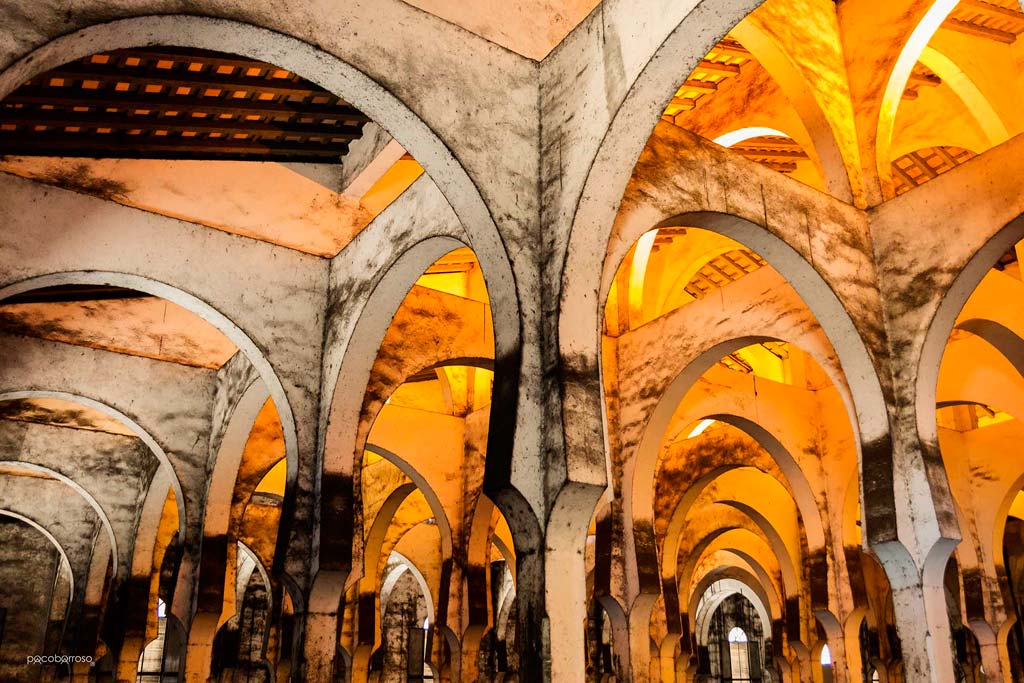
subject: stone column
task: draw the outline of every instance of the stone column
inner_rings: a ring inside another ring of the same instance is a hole
[[[187,646],[185,660],[185,683],[205,683],[209,680],[212,661],[214,640],[217,633],[220,614],[209,612],[199,612],[194,617],[188,632]]]

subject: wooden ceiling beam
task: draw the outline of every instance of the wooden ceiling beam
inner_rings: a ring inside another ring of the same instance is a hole
[[[970,8],[993,18],[1007,19],[1018,22],[1024,22],[1024,13],[997,5],[992,4],[979,0],[960,0],[956,9],[966,8]]]
[[[260,68],[270,71],[277,71],[288,72],[290,79],[295,80],[299,77],[287,70],[268,63],[255,61],[216,52],[194,48],[184,48],[169,46],[160,46],[150,49],[141,50],[135,49],[125,49],[102,53],[121,64],[128,57],[139,59],[144,63],[161,60],[172,61],[185,67],[197,63],[202,64],[206,68],[212,66],[226,66],[246,70],[253,68]],[[90,57],[80,61],[85,64],[95,64]],[[137,68],[129,66],[125,68]]]
[[[707,60],[702,60],[694,70],[702,70],[720,74],[727,76],[733,76],[737,75],[742,71],[738,65],[715,62]]]
[[[757,159],[756,162],[772,170],[782,173],[790,173],[796,170],[797,166],[795,162],[778,161],[761,159]]]
[[[912,72],[909,77],[908,82],[912,85],[931,87],[936,87],[942,84],[942,80],[939,76],[930,73]]]
[[[937,154],[939,154],[948,165],[952,168],[958,166],[961,162],[959,161],[942,146],[937,147],[933,148]]]
[[[738,278],[728,273],[714,262],[714,260],[707,262],[706,266],[715,272],[720,276],[725,279],[726,283],[734,281]]]
[[[929,164],[928,161],[917,152],[912,152],[908,155],[915,161],[917,167],[921,170],[923,174],[927,175],[929,179],[933,179],[939,175]]]
[[[353,122],[369,122],[370,118],[349,104],[325,105],[307,104],[285,100],[257,100],[206,96],[160,95],[143,93],[80,89],[76,92],[69,92],[64,89],[38,86],[23,86],[0,102],[0,106],[16,104],[31,105],[49,105],[69,108],[85,106],[100,109],[121,109],[130,110],[149,109],[162,112],[177,111],[184,113],[194,111],[214,114],[229,113],[241,115],[293,116],[342,119]]]
[[[77,82],[96,81],[102,84],[126,83],[140,86],[157,85],[173,91],[178,88],[200,89],[201,93],[208,90],[255,92],[289,96],[337,98],[325,92],[317,92],[307,85],[297,84],[287,79],[274,79],[221,75],[214,73],[153,69],[138,67],[112,67],[96,64],[73,64],[47,73],[32,81],[49,83],[58,78]],[[49,85],[54,88],[67,88],[73,91],[83,88]]]
[[[757,147],[747,147],[735,146],[730,149],[749,158],[776,160],[805,160],[809,158],[806,153],[801,150],[773,149]]]
[[[918,180],[913,177],[904,169],[895,163],[893,163],[892,166],[893,170],[907,183],[912,187],[919,184]]]
[[[31,79],[0,103],[0,124],[9,130],[0,131],[0,153],[27,156],[78,156],[96,158],[219,159],[338,163],[348,150],[348,143],[360,137],[368,117],[329,92],[274,65],[204,50],[167,47],[106,52],[86,57]]]
[[[107,128],[118,131],[138,129],[148,131],[166,130],[171,131],[191,131],[205,133],[219,132],[226,134],[268,135],[277,136],[287,135],[320,136],[351,141],[361,136],[359,131],[345,130],[337,126],[293,123],[288,122],[270,123],[230,120],[215,118],[131,116],[115,117],[108,114],[93,114],[89,113],[11,110],[0,109],[0,124],[12,124],[24,127],[44,125],[60,129],[67,127],[78,127],[90,129]]]
[[[313,143],[304,145],[297,143],[227,139],[222,140],[201,138],[193,139],[169,136],[163,139],[145,136],[97,135],[83,135],[76,139],[73,134],[67,134],[58,139],[51,134],[46,134],[0,131],[0,149],[7,155],[32,156],[82,156],[92,158],[153,158],[158,154],[163,158],[214,158],[227,155],[300,156],[310,159],[337,161],[347,150],[347,145],[341,144],[330,145]]]
[[[724,56],[742,58],[750,58],[750,53],[748,50],[738,43],[730,43],[720,42],[714,46],[711,51],[720,54]]]
[[[0,304],[5,305],[59,303],[90,301],[147,298],[153,298],[151,294],[144,292],[108,285],[58,285],[28,291],[2,300]]]
[[[683,84],[679,90],[694,90],[703,93],[708,94],[717,92],[717,85],[713,82],[688,79]]]
[[[1016,39],[1016,34],[983,26],[955,18],[947,18],[942,27],[965,34],[992,40],[1006,44],[1010,44],[1014,43]]]
[[[693,110],[696,106],[696,100],[688,98],[673,97],[671,101],[671,105],[680,106],[683,110],[688,111]]]

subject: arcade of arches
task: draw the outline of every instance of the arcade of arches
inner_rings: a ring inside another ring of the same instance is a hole
[[[1024,681],[1024,36],[1024,10],[1017,0],[520,0],[468,3],[446,0],[0,2],[0,681],[145,683],[656,682],[974,683]]]

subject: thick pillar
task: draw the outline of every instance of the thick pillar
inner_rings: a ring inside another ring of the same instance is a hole
[[[313,582],[306,613],[303,617],[302,659],[304,664],[304,674],[306,683],[333,683],[335,662],[338,650],[340,627],[339,621],[342,617],[342,602],[346,573],[339,571],[320,571]],[[353,668],[355,665],[355,656],[353,656]]]
[[[920,580],[893,590],[893,598],[896,624],[900,639],[903,658],[905,680],[914,683],[942,683],[954,680],[953,663],[948,615],[946,608],[944,589],[941,582],[927,582]],[[894,574],[886,567],[892,583]]]
[[[303,653],[305,668],[305,680],[309,683],[332,683],[334,674],[334,662],[337,649],[338,617],[337,613],[308,613],[305,619],[305,633]]]
[[[125,637],[120,650],[116,668],[116,683],[136,683],[138,676],[138,662],[146,643],[144,634],[131,633]]]
[[[680,635],[669,633],[662,641],[660,645],[660,679],[661,683],[676,683],[676,670],[677,658],[676,656]]]
[[[213,647],[218,628],[219,619],[220,615],[209,612],[198,612],[193,619],[188,634],[185,663],[184,683],[208,683],[213,656]]]
[[[474,626],[469,629],[463,637],[460,652],[460,680],[464,683],[475,683],[480,678],[479,663],[480,647],[483,631],[482,627]]]
[[[629,615],[629,648],[630,676],[629,680],[633,683],[648,683],[650,667],[650,624],[652,612],[657,597],[649,594],[642,594],[634,604]]]

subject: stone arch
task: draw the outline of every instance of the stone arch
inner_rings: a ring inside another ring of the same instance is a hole
[[[707,586],[701,591],[697,611],[694,615],[695,633],[698,644],[707,645],[710,626],[710,618],[725,599],[737,593],[742,595],[752,603],[762,623],[762,629],[769,634],[772,622],[761,592],[751,587],[742,575],[747,573],[739,570],[742,574],[727,577],[715,576],[708,586],[715,583],[722,582],[726,583],[725,590],[718,593],[709,601],[705,603],[703,599]],[[707,575],[702,582],[707,580]]]
[[[160,463],[160,471],[165,473],[176,498],[179,518],[179,526],[184,529],[186,520],[185,499],[180,482],[167,454],[151,434],[129,416],[107,404],[87,397],[61,391],[13,390],[0,393],[0,402],[30,398],[55,398],[83,405],[118,420],[143,441]]]
[[[694,5],[687,3],[670,8],[678,14],[662,16],[663,25],[670,26],[662,41],[660,33],[649,45],[637,48],[642,56],[631,64],[624,83],[605,93],[610,119],[592,153],[583,185],[572,200],[574,207],[564,265],[560,272],[558,329],[559,353],[564,366],[563,377],[583,377],[586,381],[562,381],[563,404],[572,406],[577,419],[588,424],[604,425],[604,402],[599,397],[601,365],[600,324],[606,290],[599,287],[605,255],[619,204],[640,154],[678,86],[681,73],[689,73],[720,39],[762,1],[700,0]],[[604,435],[594,444],[589,429],[577,434],[567,432],[566,452],[587,462],[606,461]],[[640,12],[636,16],[616,17],[621,23],[641,22]],[[631,26],[623,26],[617,36],[632,36]],[[644,31],[637,30],[634,35],[645,35]]]
[[[993,555],[992,559],[999,575],[1006,576],[1002,551],[1004,542],[1006,524],[1013,501],[1024,487],[1024,472],[1009,487],[1001,500],[993,526]]]
[[[997,259],[1024,236],[1024,214],[1021,214],[990,235],[973,254],[964,255],[963,264],[939,298],[930,319],[925,321],[925,335],[920,351],[915,384],[915,410],[917,431],[921,444],[932,445],[937,449],[938,435],[934,412],[937,401],[938,375],[947,340],[954,327],[956,319],[970,297]],[[932,572],[940,579],[946,562],[937,558]],[[980,324],[979,330],[987,334],[998,328]],[[949,489],[943,474],[940,482],[943,487]],[[932,552],[940,552],[937,545]],[[1001,339],[999,334],[992,339]]]
[[[25,471],[44,474],[65,484],[86,501],[94,511],[105,529],[109,539],[113,565],[120,572],[120,555],[116,537],[109,516],[100,504],[87,489],[71,478],[53,469],[33,463],[15,460],[2,460],[4,466]]]
[[[239,540],[237,544],[240,551],[250,558],[254,565],[255,570],[259,573],[265,587],[268,597],[268,604],[273,604],[273,585],[270,580],[270,577],[260,557],[246,544]]]
[[[136,527],[136,533],[129,573],[134,577],[148,577],[152,569],[153,553],[156,546],[159,527],[163,517],[163,511],[167,496],[173,492],[168,468],[162,468],[157,470],[149,484]],[[181,505],[178,501],[178,529],[182,530]],[[176,536],[180,544],[183,533]],[[176,502],[179,496],[175,492]]]
[[[785,478],[799,512],[809,547],[812,552],[825,546],[826,538],[824,525],[815,495],[803,469],[791,452],[774,433],[747,417],[734,414],[716,413],[707,415],[700,419],[711,419],[728,424],[750,435],[763,449],[769,453]]]
[[[163,282],[144,276],[130,273],[103,271],[66,271],[36,276],[0,287],[0,300],[35,289],[52,286],[74,284],[112,285],[145,292],[172,302],[194,313],[214,326],[242,351],[260,375],[277,407],[283,428],[286,452],[289,461],[288,476],[289,490],[293,485],[298,472],[298,440],[294,416],[284,388],[273,367],[260,347],[239,327],[222,313],[195,295]],[[0,84],[4,75],[0,73]]]
[[[469,173],[429,125],[388,89],[348,61],[291,36],[244,22],[189,15],[146,15],[97,24],[57,38],[35,49],[0,73],[0,100],[35,74],[102,50],[167,44],[230,52],[277,65],[301,76],[352,103],[388,131],[422,164],[462,223],[485,274],[495,331],[495,352],[508,380],[495,384],[502,396],[494,404],[515,405],[518,395],[519,320],[518,303],[510,261],[492,215]],[[257,349],[251,344],[241,344],[232,334],[227,334],[259,370],[278,408],[285,435],[288,475],[283,519],[289,517],[294,504],[293,490],[298,473],[298,439],[292,410],[269,363],[253,354]],[[339,371],[337,378],[327,375],[321,419],[328,426],[319,433],[331,433],[334,389],[344,378]],[[329,481],[326,502],[338,503],[337,483]],[[327,539],[328,557],[336,556],[339,549]],[[322,436],[318,445],[318,459],[327,457]],[[334,521],[329,506],[324,506],[322,520]],[[283,548],[288,542],[288,534],[281,534],[279,544]],[[319,525],[314,530],[314,548],[319,536]],[[496,425],[505,425],[508,418],[503,415]],[[502,444],[511,439],[494,439],[491,443]],[[345,457],[355,457],[355,448]],[[342,546],[340,557],[347,556]]]
[[[860,473],[854,472],[850,478],[844,490],[844,497],[841,509],[842,510],[841,541],[844,548],[853,546],[859,548],[863,547],[863,537],[858,528],[858,523],[862,524],[862,507],[860,497]],[[850,543],[857,536],[861,537],[857,543]]]
[[[498,550],[504,560],[511,574],[513,588],[515,587],[516,581],[516,569],[515,554],[512,547],[507,544],[505,540],[496,533],[491,536],[491,541]]]
[[[388,496],[378,511],[367,535],[366,546],[373,552],[365,554],[362,575],[352,583],[363,583],[356,597],[360,614],[373,615],[372,623],[360,623],[353,653],[353,668],[362,672],[367,671],[373,653],[379,644],[383,613],[373,603],[378,599],[376,569],[385,537],[395,514],[409,495],[417,489],[414,483],[406,483],[393,490]],[[372,587],[373,591],[366,590]]]
[[[777,578],[781,578],[781,596],[787,600],[798,596],[801,591],[800,580],[794,563],[778,533],[764,516],[749,506],[733,501],[719,501],[724,505],[735,509],[750,519],[757,532],[743,527],[736,527],[716,536],[711,543],[701,547],[693,563],[694,569],[689,578],[691,582],[697,574],[696,570],[702,558],[707,554],[714,541],[721,539],[721,543],[731,545],[714,549],[730,553],[742,559],[753,568],[761,581],[768,581],[765,586],[775,586],[769,577],[776,575],[764,568],[762,563],[745,549],[736,539],[740,538],[749,539],[767,552],[766,558],[774,558],[779,573]],[[673,582],[666,585],[666,592],[676,589]]]
[[[229,556],[227,542],[230,530],[231,511],[238,471],[254,424],[260,411],[269,398],[266,386],[259,378],[253,378],[233,406],[218,447],[210,456],[213,466],[209,474],[202,519],[203,558],[198,577],[198,609],[219,615],[222,609],[225,573]],[[271,596],[271,583],[263,576],[267,592]],[[265,575],[262,564],[250,550],[251,555]],[[297,468],[296,464],[286,462],[286,468]]]
[[[736,574],[746,577],[745,583],[757,592],[773,619],[782,619],[785,601],[779,593],[768,572],[753,556],[733,548],[729,552],[746,562],[754,570],[753,574],[738,566],[720,566],[708,572],[700,579],[691,591],[688,585],[684,589],[688,591],[687,608],[690,615],[695,613],[697,603],[709,585],[723,576],[730,577]],[[708,543],[701,542],[694,550],[692,564],[695,569],[700,556],[706,549],[720,534],[715,534],[708,538]],[[692,582],[693,572],[691,571],[688,581]]]
[[[474,237],[475,247],[485,253],[479,257],[488,262],[485,270],[494,281],[492,298],[510,290],[512,282],[511,268],[504,256],[505,251],[486,205],[464,168],[428,125],[397,97],[367,74],[345,60],[294,37],[245,22],[191,15],[169,14],[137,16],[93,25],[52,40],[13,63],[0,76],[0,100],[36,74],[99,51],[154,45],[173,45],[227,52],[270,63],[293,72],[350,102],[391,133],[423,166],[442,191]],[[515,301],[498,300],[508,304],[509,324],[516,320]]]
[[[705,574],[695,586],[689,596],[688,609],[693,626],[691,632],[696,641],[699,632],[696,615],[702,598],[709,587],[716,582],[725,579],[736,581],[743,585],[757,597],[757,601],[752,601],[763,622],[762,629],[766,638],[773,638],[773,625],[784,619],[784,612],[775,589],[763,567],[753,558],[735,550],[731,553],[749,564],[755,573],[738,566],[720,566]],[[779,657],[782,658],[782,643],[777,643]],[[790,642],[791,646],[801,647],[802,643]]]
[[[687,513],[691,505],[703,491],[725,473],[741,468],[735,467],[717,469],[701,478],[697,483],[690,488],[673,513],[667,531],[661,564],[662,580],[663,585],[673,583],[677,568],[681,537]],[[749,518],[764,535],[769,546],[777,556],[787,592],[795,593],[799,585],[789,550],[771,523],[759,512],[741,501],[727,500],[718,500],[717,502],[735,509]]]
[[[977,120],[991,147],[1007,140],[1010,136],[1004,123],[988,99],[974,82],[955,62],[938,50],[927,45],[921,52],[919,60],[951,87],[956,95],[964,104],[969,112]]]
[[[778,560],[784,587],[788,595],[797,596],[800,592],[800,578],[797,573],[797,568],[793,563],[785,543],[779,532],[765,515],[748,504],[737,501],[730,500],[721,502],[738,510],[753,520],[758,529],[762,531],[769,546]]]
[[[851,398],[846,404],[854,434],[861,471],[881,472],[883,476],[865,477],[866,495],[882,503],[866,512],[873,517],[879,517],[877,528],[895,527],[895,500],[893,488],[888,414],[878,378],[864,342],[845,307],[824,277],[789,243],[749,220],[733,215],[705,211],[686,213],[664,221],[657,226],[688,225],[714,231],[755,250],[789,282],[814,315],[833,348],[846,376],[864,380],[850,383]],[[638,462],[651,458],[652,449],[656,449],[668,420],[666,402],[676,404],[670,397],[681,399],[686,390],[714,362],[705,358],[702,363],[692,363],[670,386],[649,419],[637,451]],[[615,253],[609,254],[600,296],[603,305],[614,271],[632,240],[631,234],[623,237]],[[735,349],[723,343],[720,357]],[[767,338],[751,336],[746,343],[756,343]],[[874,529],[877,524],[869,524],[869,529]]]
[[[227,535],[230,519],[230,508],[238,470],[241,463],[245,447],[257,416],[269,397],[265,385],[255,377],[234,404],[225,430],[216,453],[211,455],[213,465],[206,494],[203,524],[204,537]]]
[[[647,534],[646,521],[638,525],[638,520],[644,520],[651,513],[650,500],[638,494],[645,482],[653,482],[664,435],[679,404],[697,380],[725,355],[750,344],[769,340],[769,338],[752,336],[729,340],[711,347],[691,362],[672,382],[659,400],[656,408],[651,413],[635,452],[632,479],[626,479],[624,496],[627,524],[632,521],[634,534]],[[812,523],[817,519],[817,528],[821,528],[821,518],[809,486],[798,463],[774,436],[748,419],[737,416],[720,415],[721,419],[748,433],[764,447],[775,460],[788,479],[791,474],[790,487],[797,496],[798,508],[806,512]],[[648,589],[657,592],[657,587],[648,583]],[[641,575],[646,574],[641,567]]]
[[[452,553],[452,533],[447,514],[438,496],[425,477],[400,456],[381,447],[368,442],[366,449],[382,457],[400,469],[413,483],[425,497],[435,518],[441,539],[442,562],[450,560]]]
[[[473,639],[477,641],[482,638],[490,620],[492,626],[496,615],[489,614],[491,602],[487,589],[488,580],[489,552],[493,541],[492,522],[496,507],[486,495],[481,492],[475,506],[469,528],[464,572],[468,587],[468,619],[469,627],[466,632],[471,630]]]
[[[68,574],[70,578],[69,595],[74,597],[75,593],[75,578],[70,559],[65,549],[56,538],[44,526],[24,515],[4,508],[0,508],[0,516],[4,516],[15,519],[31,527],[44,536],[51,545],[57,550],[61,560],[61,565],[68,567]],[[70,608],[73,598],[68,600],[68,607]],[[80,580],[85,577],[79,577]]]
[[[325,424],[318,449],[323,453],[320,490],[322,526],[344,529],[343,520],[351,516],[352,490],[358,483],[358,463],[364,444],[360,443],[360,422],[363,403],[363,390],[367,386],[378,351],[393,317],[415,282],[428,267],[443,255],[466,244],[454,237],[434,236],[409,245],[395,259],[384,265],[369,286],[371,290],[364,298],[364,303],[347,325],[348,329],[337,334],[344,339],[344,351],[336,369],[325,363],[324,375],[326,379],[321,419]],[[321,566],[345,565],[351,562],[352,543],[345,533],[321,537]],[[337,387],[353,387],[356,400],[337,391]]]
[[[390,553],[397,561],[397,566],[388,575],[381,588],[381,603],[380,610],[383,615],[386,608],[387,600],[394,585],[404,572],[409,572],[416,581],[425,599],[428,616],[431,623],[436,622],[436,613],[432,593],[422,573],[412,560],[394,550]]]
[[[828,280],[789,242],[760,225],[739,216],[711,211],[696,211],[681,214],[663,221],[655,227],[692,226],[721,234],[755,251],[789,283],[816,319],[838,359],[845,376],[865,380],[848,383],[852,397],[847,403],[851,424],[859,428],[855,432],[859,447],[881,438],[888,438],[887,414],[881,388],[865,343],[850,314]],[[608,288],[602,283],[602,299]]]
[[[865,477],[866,495],[883,503],[866,512],[869,517],[884,517],[874,524],[869,519],[869,529],[895,524],[895,500],[892,486],[891,455],[888,414],[879,381],[865,343],[850,314],[833,289],[833,285],[799,252],[788,242],[759,225],[741,217],[715,212],[702,211],[683,214],[662,222],[658,227],[670,225],[689,225],[717,232],[756,251],[787,280],[815,317],[835,352],[845,376],[858,379],[847,383],[852,397],[846,402],[862,472],[878,472],[885,476]]]
[[[869,661],[863,661],[860,648],[860,635],[861,625],[867,618],[867,607],[861,605],[854,608],[847,616],[845,622],[842,626],[843,653],[847,669],[853,681],[862,679],[866,667],[869,672],[873,664]]]

